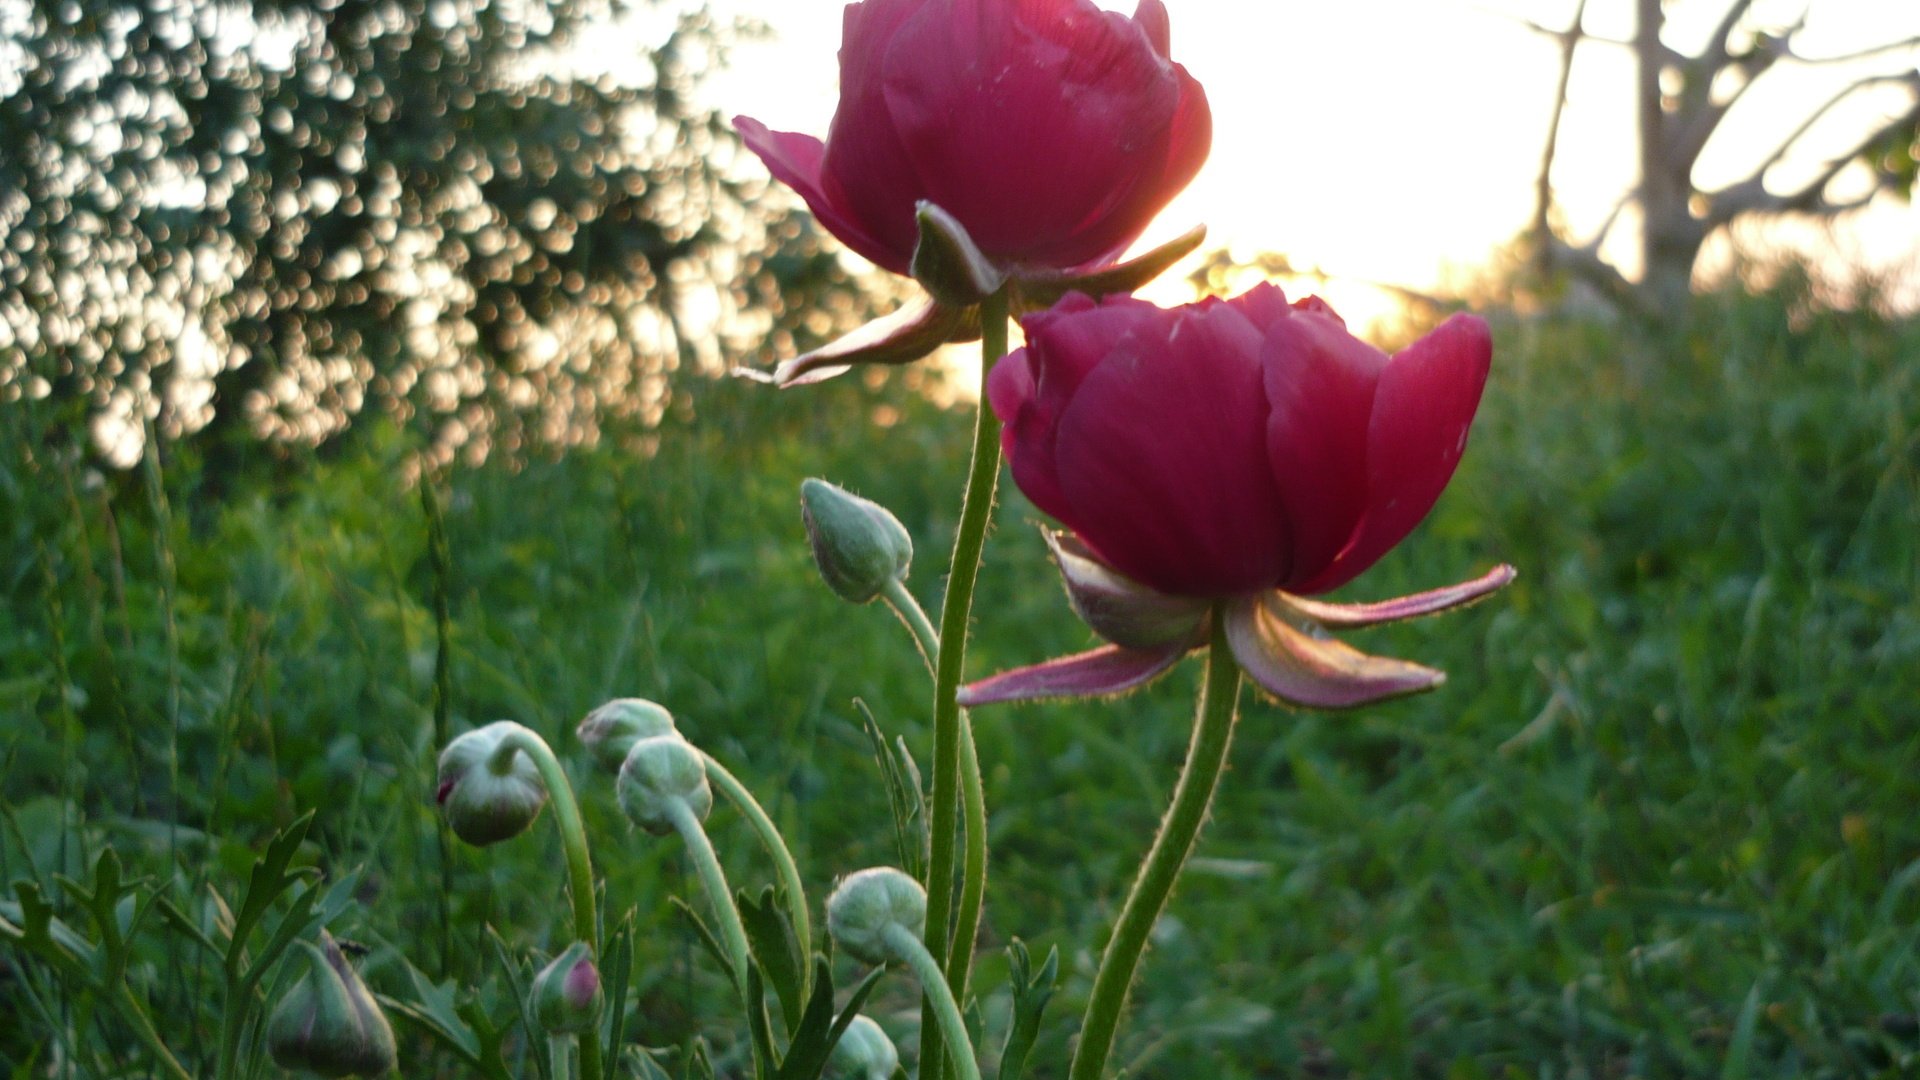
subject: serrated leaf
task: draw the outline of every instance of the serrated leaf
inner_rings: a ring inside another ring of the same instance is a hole
[[[802,955],[797,935],[773,886],[765,886],[756,901],[742,889],[736,897],[737,905],[755,960],[780,1003],[785,1030],[791,1033],[796,1028],[805,1005],[804,990],[806,958]]]
[[[226,966],[231,975],[236,975],[247,966],[245,957],[246,943],[256,925],[263,919],[273,902],[292,884],[315,877],[318,872],[308,867],[289,873],[288,867],[299,848],[313,819],[313,811],[309,811],[296,819],[270,841],[265,852],[257,859],[250,873],[248,885],[239,910],[234,919]]]
[[[890,744],[866,704],[856,698],[854,703],[862,715],[864,729],[870,740],[888,798],[900,868],[919,880],[924,874],[928,836],[928,818],[920,773],[903,739]]]

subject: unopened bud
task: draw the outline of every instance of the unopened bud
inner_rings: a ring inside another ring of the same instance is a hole
[[[633,744],[621,767],[616,787],[618,801],[628,817],[644,830],[654,835],[663,835],[674,831],[673,804],[683,802],[697,820],[704,820],[711,811],[713,800],[703,758],[699,751],[677,735],[662,735],[640,740]]]
[[[578,1034],[594,1030],[603,1006],[601,980],[589,946],[583,942],[575,942],[538,973],[532,984],[532,996],[536,1018],[543,1029],[552,1034]]]
[[[926,916],[926,892],[913,878],[896,868],[882,867],[859,871],[843,879],[827,901],[828,930],[838,947],[861,962],[883,965],[896,959],[896,951],[885,941],[889,927],[898,925],[917,938],[922,934]]]
[[[815,562],[823,579],[838,596],[852,603],[866,603],[878,597],[891,582],[905,578],[912,558],[911,538],[896,517],[883,507],[823,480],[809,478],[800,485],[803,515]]]
[[[267,1021],[267,1046],[274,1061],[286,1069],[302,1069],[325,1077],[382,1076],[394,1067],[396,1055],[394,1037],[389,1023],[332,938],[323,929],[319,946],[301,942],[309,958],[309,970],[278,1004]]]
[[[891,1080],[899,1065],[898,1050],[880,1025],[865,1015],[855,1016],[832,1050],[821,1080]]]
[[[524,728],[511,721],[499,721],[455,737],[439,756],[437,800],[452,831],[467,843],[483,846],[509,839],[525,831],[538,816],[548,796],[535,764],[524,752],[501,752],[507,736]]]
[[[588,713],[576,729],[576,734],[601,766],[609,771],[618,771],[633,744],[641,739],[676,733],[674,719],[668,710],[654,702],[639,698],[622,698],[607,702]]]

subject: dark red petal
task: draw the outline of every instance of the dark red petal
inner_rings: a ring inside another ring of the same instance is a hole
[[[1367,507],[1361,526],[1350,546],[1325,571],[1289,591],[1310,594],[1331,590],[1363,572],[1408,534],[1427,515],[1451,477],[1464,449],[1490,367],[1492,343],[1486,323],[1476,316],[1461,313],[1394,357],[1381,374],[1369,427],[1367,447],[1368,484]]]
[[[1194,179],[1211,151],[1211,111],[1203,87],[1178,63],[1172,68],[1179,83],[1179,98],[1162,147],[1153,153],[1159,164],[1152,169],[1142,165],[1124,178],[1130,189],[1126,197],[1099,221],[1089,223],[1087,232],[1078,241],[1081,247],[1091,246],[1094,239],[1106,240],[1107,248],[1077,266],[1081,272],[1104,266],[1120,258],[1165,206]]]
[[[1518,573],[1512,565],[1502,564],[1478,578],[1466,582],[1383,601],[1357,604],[1340,604],[1315,601],[1299,597],[1288,597],[1288,602],[1306,616],[1327,627],[1349,628],[1370,626],[1434,614],[1478,601],[1513,581]]]
[[[959,688],[958,703],[966,707],[1014,701],[1117,695],[1144,685],[1171,668],[1188,650],[1179,644],[1156,650],[1131,650],[1112,645],[995,675]]]
[[[1267,328],[1262,355],[1264,386],[1269,408],[1266,448],[1293,539],[1293,562],[1281,587],[1310,580],[1328,567],[1355,535],[1367,506],[1367,439],[1377,380],[1388,358],[1377,349],[1351,336],[1338,321],[1308,310],[1296,310],[1290,317],[1278,318]]]
[[[1337,641],[1313,636],[1292,624],[1283,598],[1270,594],[1242,598],[1229,606],[1224,618],[1229,647],[1249,678],[1281,701],[1312,708],[1343,709],[1435,688],[1445,681],[1444,673],[1411,662],[1368,655]]]
[[[1143,172],[1157,183],[1165,168],[1171,126],[1183,100],[1180,81],[1139,24],[1121,14],[1101,11],[1088,0],[928,0],[921,14],[902,25],[887,53],[884,86],[893,128],[931,198],[964,222],[984,252],[1003,259],[1056,267],[1077,266],[1132,238],[1146,222],[1111,222],[1113,211],[1126,204]]]
[[[888,315],[872,321],[829,344],[778,365],[770,377],[752,370],[738,370],[735,374],[788,387],[814,383],[843,373],[851,364],[901,364],[920,359],[948,342],[970,340],[979,337],[977,310],[947,308],[923,297]]]
[[[871,250],[849,243],[860,253],[893,272],[907,274],[917,234],[914,211],[917,201],[928,196],[926,187],[906,153],[885,101],[884,76],[887,58],[904,25],[927,14],[921,0],[865,0],[844,8],[840,65],[840,99],[830,127],[820,172],[822,190],[871,240]]]
[[[1155,649],[1183,642],[1192,647],[1202,642],[1209,600],[1164,595],[1132,581],[1098,560],[1078,539],[1069,534],[1046,531],[1045,536],[1076,614],[1103,639],[1126,648]]]
[[[1139,25],[1158,54],[1164,58],[1171,56],[1170,38],[1171,34],[1169,17],[1162,0],[1141,0],[1133,16],[1134,22]]]
[[[1058,421],[1054,459],[1067,507],[1055,512],[1100,558],[1133,579],[1165,594],[1192,596],[1227,596],[1275,586],[1289,563],[1287,528],[1265,451],[1267,411],[1258,356],[1261,338],[1250,322],[1229,304],[1179,308],[1165,325],[1131,332],[1085,377]]]
[[[803,134],[773,131],[749,117],[737,116],[733,122],[745,145],[758,156],[775,178],[799,193],[822,226],[856,252],[880,265],[904,274],[913,248],[910,240],[904,253],[897,252],[870,233],[853,210],[829,196],[822,182],[823,145],[818,139]]]

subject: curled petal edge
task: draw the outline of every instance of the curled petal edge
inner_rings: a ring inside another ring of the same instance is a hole
[[[853,365],[871,363],[897,365],[918,360],[947,343],[974,340],[980,333],[978,309],[943,306],[929,297],[922,297],[893,313],[870,322],[827,345],[780,364],[771,373],[749,368],[734,368],[733,375],[786,388],[814,383],[842,374]]]
[[[1189,647],[1197,646],[1210,604],[1203,599],[1165,595],[1135,582],[1100,561],[1079,539],[1068,533],[1043,529],[1043,536],[1061,574],[1072,608],[1089,627],[1109,642],[1131,649],[1156,649],[1185,642]]]
[[[1356,604],[1327,603],[1289,595],[1285,600],[1290,606],[1315,622],[1334,628],[1359,628],[1425,616],[1476,602],[1515,580],[1518,571],[1511,564],[1502,564],[1480,577],[1453,585],[1382,601]]]
[[[1208,232],[1204,225],[1197,225],[1184,234],[1133,259],[1096,271],[1081,274],[1054,272],[1016,272],[1011,279],[1011,310],[1016,316],[1050,308],[1069,292],[1079,292],[1094,298],[1120,293],[1131,293],[1152,281],[1203,243]]]
[[[967,707],[1008,702],[1118,695],[1145,685],[1167,671],[1190,650],[1184,642],[1153,649],[1128,649],[1113,644],[994,675],[959,689],[958,704]]]
[[[1317,625],[1285,595],[1275,592],[1235,599],[1225,611],[1225,631],[1229,646],[1246,675],[1277,699],[1297,705],[1321,709],[1345,709],[1437,688],[1446,680],[1443,672],[1407,661],[1369,655],[1336,640],[1317,636],[1310,630]]]

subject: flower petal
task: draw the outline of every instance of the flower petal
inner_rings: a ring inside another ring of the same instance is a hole
[[[1281,579],[1290,559],[1287,525],[1264,448],[1267,412],[1258,357],[1260,342],[1256,328],[1234,306],[1221,302],[1167,312],[1121,339],[1083,380],[1057,422],[1054,462],[1065,507],[1043,507],[1067,525],[1105,562],[1151,589],[1172,595],[1222,597],[1268,588]]]
[[[769,376],[750,369],[735,369],[735,375],[771,382],[784,388],[813,383],[844,373],[850,365],[862,363],[901,364],[920,359],[946,343],[976,339],[980,333],[977,310],[944,307],[925,297],[892,313],[868,323],[825,346],[780,364]]]
[[[1269,413],[1266,429],[1266,449],[1293,540],[1293,560],[1281,587],[1311,580],[1334,561],[1355,535],[1367,507],[1367,438],[1377,382],[1388,358],[1377,349],[1349,334],[1339,320],[1305,306],[1267,325],[1261,356]]]
[[[1143,686],[1168,670],[1189,650],[1179,644],[1154,650],[1136,650],[1110,645],[995,675],[960,688],[958,695],[959,704],[968,707],[1013,701],[1115,695]]]
[[[1077,266],[1131,240],[1147,222],[1112,219],[1142,183],[1159,186],[1166,168],[1171,127],[1184,95],[1171,63],[1154,49],[1146,30],[1123,14],[1102,11],[1086,0],[927,0],[920,14],[902,25],[888,49],[884,70],[884,96],[901,145],[926,186],[923,193],[964,221],[983,250],[998,257],[1051,266]]]
[[[1510,564],[1502,564],[1478,578],[1457,584],[1378,602],[1355,604],[1330,603],[1289,596],[1288,603],[1307,617],[1327,627],[1352,628],[1376,625],[1432,614],[1471,603],[1490,595],[1515,579],[1518,571]]]
[[[1445,681],[1444,673],[1406,661],[1368,655],[1338,641],[1312,636],[1295,623],[1307,621],[1281,595],[1270,593],[1240,598],[1227,607],[1225,628],[1229,646],[1248,677],[1281,701],[1312,708],[1343,709],[1435,688]]]
[[[1356,577],[1406,536],[1429,512],[1458,465],[1489,372],[1492,343],[1486,323],[1474,315],[1458,314],[1393,358],[1382,371],[1369,424],[1366,457],[1368,478],[1366,513],[1352,541],[1328,567],[1306,581],[1295,581],[1290,591],[1308,595],[1328,591]]]
[[[913,214],[916,200],[925,196],[925,189],[893,123],[884,90],[886,60],[906,23],[929,16],[922,0],[865,0],[845,7],[840,52],[840,99],[829,130],[821,170],[821,187],[845,218],[857,221],[870,246],[864,247],[843,236],[853,248],[887,270],[907,274],[917,232]]]
[[[798,192],[822,226],[854,251],[888,269],[904,274],[911,249],[911,239],[905,253],[898,253],[868,230],[853,210],[842,208],[859,205],[839,202],[829,194],[822,177],[824,146],[818,138],[798,133],[772,131],[758,121],[746,116],[735,116],[733,123],[744,144],[760,158],[774,178]],[[908,232],[914,224],[908,217]]]
[[[1197,645],[1210,603],[1202,599],[1168,596],[1131,581],[1095,558],[1085,545],[1071,535],[1047,530],[1043,534],[1061,573],[1072,607],[1085,623],[1104,639],[1126,648],[1153,649],[1185,642],[1190,648]]]

